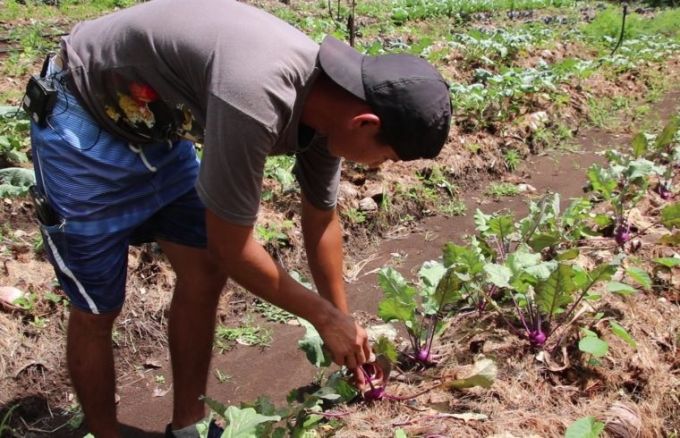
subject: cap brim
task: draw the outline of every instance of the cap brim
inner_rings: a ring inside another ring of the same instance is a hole
[[[363,56],[352,47],[330,36],[326,36],[320,45],[319,56],[319,62],[325,74],[341,87],[362,100],[366,100],[366,95],[364,88],[362,77],[362,68]]]

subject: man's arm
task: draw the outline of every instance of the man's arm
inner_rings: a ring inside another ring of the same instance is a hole
[[[353,319],[338,309],[330,302],[306,288],[289,276],[287,272],[273,260],[260,244],[253,239],[253,227],[231,224],[207,210],[206,220],[208,239],[208,250],[223,263],[229,276],[254,294],[282,308],[307,320],[315,326],[331,353],[335,363],[352,368],[364,363],[370,354],[366,333]]]
[[[335,307],[344,313],[349,314],[343,278],[343,261],[342,232],[340,222],[336,210],[322,210],[315,207],[303,196],[302,201],[302,226],[306,251],[313,278],[321,296],[333,303]]]

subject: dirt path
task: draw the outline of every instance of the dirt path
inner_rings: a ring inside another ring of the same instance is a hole
[[[296,344],[304,332],[298,327],[276,325],[270,349],[262,349],[240,346],[229,352],[214,357],[211,370],[217,369],[232,377],[225,383],[219,383],[214,373],[210,375],[208,395],[227,404],[253,400],[264,394],[280,404],[291,389],[311,383],[316,371],[297,349]],[[522,215],[526,210],[526,196],[506,198],[499,202],[488,202],[482,187],[465,194],[464,198],[468,208],[467,216],[453,218],[431,217],[422,222],[416,231],[402,237],[386,241],[364,255],[369,261],[348,288],[352,311],[375,314],[380,293],[377,288],[375,270],[387,264],[399,264],[400,272],[413,274],[423,261],[439,257],[442,245],[452,240],[458,240],[473,229],[473,213],[477,207],[486,212],[506,208]],[[531,157],[517,174],[525,176],[525,182],[536,188],[538,194],[553,191],[561,193],[564,205],[572,197],[581,196],[587,167],[600,159],[594,151],[627,143],[627,135],[611,134],[599,129],[587,129],[575,139],[581,146],[581,152],[568,154],[557,157],[546,156]],[[129,437],[162,436],[161,432],[171,415],[172,390],[162,396],[154,396],[154,390],[158,385],[149,382],[148,376],[133,376],[119,382],[119,416]],[[653,117],[664,120],[679,109],[680,91],[667,94],[653,109]],[[165,376],[164,388],[170,388],[169,361],[163,359],[160,370]]]

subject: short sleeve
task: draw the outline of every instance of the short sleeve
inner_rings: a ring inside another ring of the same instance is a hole
[[[208,103],[204,148],[198,180],[196,187],[199,196],[207,208],[220,217],[231,223],[248,226],[253,225],[256,221],[259,208],[264,166],[266,158],[274,143],[274,136],[264,125],[216,97],[210,96]]]
[[[308,201],[317,208],[324,210],[328,210],[335,207],[337,200],[337,194],[339,185],[341,166],[341,159],[330,154],[327,148],[325,139],[316,139],[312,143],[305,151],[301,152],[296,155],[296,164],[294,168],[294,173],[301,187],[302,192]]]

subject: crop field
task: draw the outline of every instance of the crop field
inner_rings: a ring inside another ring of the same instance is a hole
[[[247,0],[251,5],[268,11],[320,42],[326,34],[347,41],[364,54],[408,53],[430,60],[449,82],[454,114],[449,139],[438,159],[388,163],[376,168],[345,161],[337,204],[345,243],[345,279],[352,315],[368,329],[378,361],[361,369],[367,383],[358,388],[349,372],[332,364],[313,325],[257,298],[230,281],[221,295],[206,403],[212,417],[225,428],[224,437],[568,437],[680,437],[680,5],[672,0],[623,3],[577,0]],[[135,5],[136,0],[0,0],[0,437],[82,437],[88,434],[65,365],[65,331],[70,306],[46,257],[28,190],[34,181],[28,118],[19,108],[26,82],[76,22]],[[156,243],[129,248],[126,303],[112,333],[117,374],[117,409],[124,437],[160,437],[172,415],[172,381],[166,330],[175,275]],[[299,189],[292,172],[294,157],[276,156],[267,160],[256,236],[269,253],[300,282],[312,288],[300,226]],[[207,437],[207,419],[198,430]]]

